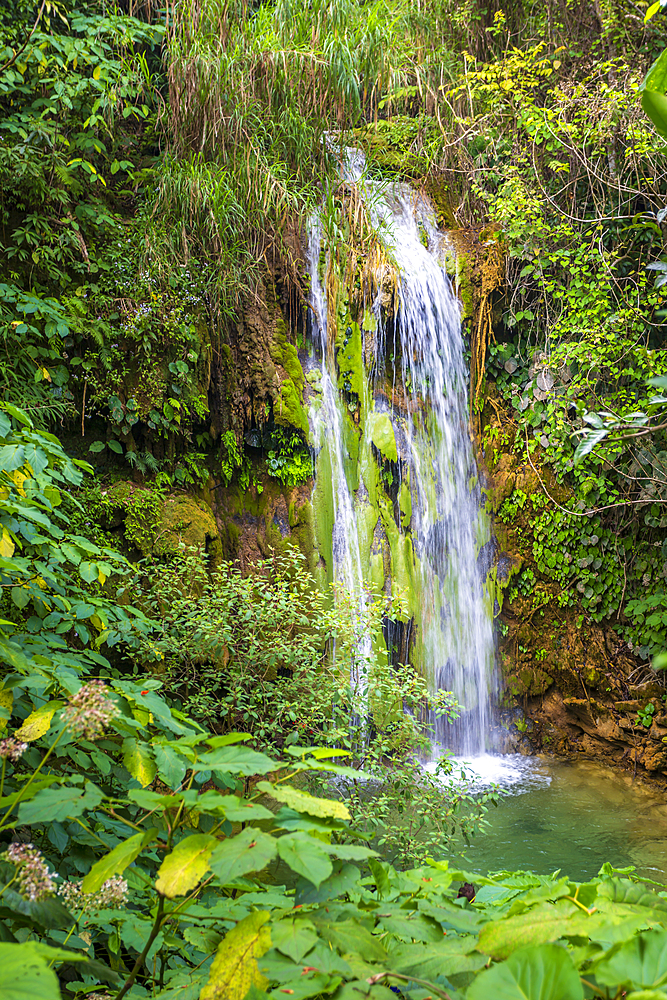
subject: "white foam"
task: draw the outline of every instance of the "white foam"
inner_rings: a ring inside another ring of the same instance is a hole
[[[456,780],[463,771],[466,781],[473,785],[473,790],[477,789],[481,790],[492,785],[496,785],[511,794],[521,794],[537,787],[551,784],[551,777],[545,764],[536,757],[529,757],[518,754],[499,755],[491,754],[484,754],[466,759],[455,757],[450,758],[453,768],[450,775],[443,775],[443,781]],[[438,764],[439,756],[424,764],[425,770],[435,774]]]

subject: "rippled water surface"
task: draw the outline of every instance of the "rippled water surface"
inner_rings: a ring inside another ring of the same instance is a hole
[[[656,790],[633,781],[631,773],[609,769],[591,762],[564,762],[534,757],[488,755],[474,760],[471,765],[478,775],[479,788],[495,781],[506,793],[497,807],[489,809],[490,833],[475,839],[465,854],[470,868],[480,871],[525,869],[546,875],[558,869],[576,880],[584,880],[596,874],[606,860],[618,868],[634,865],[639,874],[667,884],[667,798]]]

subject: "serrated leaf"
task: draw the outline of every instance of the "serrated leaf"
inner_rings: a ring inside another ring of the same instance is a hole
[[[283,836],[278,839],[277,844],[279,857],[294,871],[301,875],[317,887],[327,878],[331,875],[333,869],[331,861],[322,844],[315,839],[306,834],[297,833]]]
[[[185,894],[196,886],[209,869],[209,859],[214,848],[218,843],[217,839],[207,834],[197,834],[185,837],[161,863],[156,882],[156,890],[171,899]]]
[[[145,787],[151,783],[157,774],[157,767],[151,750],[147,743],[140,742],[133,738],[128,738],[123,741],[122,748],[124,765],[132,777]]]
[[[29,802],[23,802],[19,805],[18,818],[20,823],[27,825],[57,821],[61,822],[69,818],[75,818],[81,815],[86,811],[94,808],[102,801],[103,795],[99,788],[90,782],[86,782],[83,792],[80,787],[51,787],[40,790]]]
[[[306,792],[286,785],[274,785],[266,781],[258,782],[257,788],[284,804],[296,812],[305,813],[318,817],[328,817],[341,820],[350,819],[350,814],[348,809],[342,801],[325,799],[313,796]]]
[[[482,972],[475,978],[466,993],[467,1000],[543,1000],[583,1000],[584,994],[582,984],[571,957],[565,949],[553,944],[545,944],[540,946],[524,948],[514,953],[509,959]]]
[[[209,770],[246,775],[265,774],[275,770],[280,766],[277,762],[265,755],[244,747],[232,746],[219,748],[209,753],[204,754],[192,768],[195,772]]]
[[[228,933],[219,946],[211,967],[209,978],[200,995],[200,1000],[243,1000],[253,986],[264,989],[269,983],[259,971],[256,961],[271,948],[271,937],[269,929],[266,924],[270,916],[268,912],[259,911],[250,914],[241,921]]]
[[[313,924],[309,919],[299,917],[283,919],[273,924],[271,928],[271,937],[272,945],[295,962],[300,962],[304,955],[317,943],[318,937]]]
[[[172,790],[176,790],[181,784],[186,773],[187,765],[183,755],[170,746],[154,743],[153,749],[159,774],[165,782]]]
[[[570,901],[562,899],[555,904],[543,903],[522,914],[487,923],[482,928],[479,934],[478,950],[497,959],[507,958],[512,952],[522,947],[556,941],[564,935],[586,935],[586,926],[590,917]]]
[[[236,836],[226,839],[215,848],[209,860],[209,867],[223,884],[245,874],[263,869],[276,856],[278,840],[255,828],[249,827]]]
[[[143,833],[135,834],[114,848],[106,855],[98,860],[84,878],[82,884],[82,892],[87,893],[97,892],[106,881],[114,876],[122,873],[138,856],[146,845],[157,837],[157,830],[153,828]]]
[[[667,985],[667,931],[655,928],[642,933],[616,946],[594,965],[594,972],[597,982],[605,986],[612,986],[618,991],[634,988],[643,989],[655,989]]]

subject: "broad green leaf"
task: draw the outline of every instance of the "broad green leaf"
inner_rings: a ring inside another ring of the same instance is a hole
[[[25,449],[23,445],[15,444],[11,444],[0,447],[0,470],[11,472],[21,468],[24,464],[25,458]]]
[[[211,737],[206,740],[207,744],[213,749],[234,744],[239,742],[243,742],[252,738],[252,734],[237,732],[232,732],[227,734]]]
[[[157,830],[153,828],[143,833],[135,834],[114,848],[106,855],[98,860],[84,878],[82,884],[83,893],[93,893],[98,891],[105,882],[113,876],[121,874],[136,858],[147,844],[157,837]]]
[[[514,950],[530,945],[535,945],[557,940],[564,935],[587,935],[587,925],[591,918],[572,902],[561,899],[556,904],[544,903],[522,914],[504,919],[490,922],[484,925],[479,934],[478,950],[497,959],[507,958]]]
[[[269,782],[263,781],[258,783],[257,788],[297,812],[304,813],[318,817],[329,817],[342,820],[350,819],[350,814],[348,809],[342,801],[325,799],[315,797],[306,792],[294,788],[290,786],[274,785]]]
[[[667,137],[667,97],[663,94],[653,90],[645,89],[642,93],[641,100],[642,108],[646,114],[651,120],[659,134],[664,137]]]
[[[133,738],[128,738],[123,741],[122,747],[123,755],[123,763],[133,778],[145,787],[151,783],[157,774],[157,767],[150,747],[145,742],[139,742]]]
[[[253,985],[263,989],[269,984],[258,970],[257,961],[271,946],[271,937],[269,929],[266,924],[270,917],[268,912],[257,911],[250,914],[236,925],[221,942],[211,967],[209,978],[200,995],[200,1000],[243,1000]]]
[[[249,802],[231,794],[224,794],[218,791],[208,790],[197,798],[195,808],[199,811],[208,811],[223,815],[232,822],[240,822],[244,823],[255,820],[264,819],[273,819],[274,815],[269,809],[255,802]]]
[[[551,943],[522,949],[514,953],[509,959],[482,972],[474,979],[466,994],[466,1000],[583,1000],[583,986],[569,953],[563,948]]]
[[[61,1000],[61,994],[57,977],[54,971],[50,969],[45,958],[40,955],[31,941],[22,944],[0,943],[0,967],[2,979],[0,994],[3,1000]]]
[[[15,549],[15,544],[11,536],[6,527],[2,527],[2,534],[0,537],[0,555],[6,558],[10,558],[13,556]]]
[[[63,701],[54,701],[46,704],[30,714],[19,729],[14,734],[15,738],[22,742],[32,742],[44,736],[49,730],[54,714],[63,705]]]
[[[220,771],[248,776],[258,774],[266,774],[279,768],[279,763],[261,753],[243,747],[230,746],[219,748],[209,753],[204,754],[192,768],[196,772],[208,770]]]
[[[300,962],[303,957],[317,942],[318,936],[311,921],[304,918],[298,917],[285,919],[273,924],[271,930],[272,945],[295,962]]]
[[[218,843],[215,837],[205,834],[196,834],[187,837],[178,844],[171,853],[165,857],[158,871],[156,890],[169,898],[184,895],[196,886],[209,869],[209,859],[214,848]]]
[[[187,766],[187,762],[183,755],[172,747],[157,743],[152,744],[159,775],[172,790],[178,789],[182,782],[186,772]]]
[[[656,0],[656,2],[650,5],[645,14],[644,20],[646,24],[660,9],[663,5],[661,0]]]
[[[255,828],[249,827],[236,836],[226,839],[215,848],[209,860],[209,867],[223,884],[250,872],[262,870],[276,856],[278,840]]]
[[[667,931],[660,929],[653,929],[644,932],[615,947],[593,966],[596,982],[616,990],[633,988],[654,989],[667,985]]]
[[[0,688],[0,731],[6,728],[9,717],[10,718],[13,705],[13,692],[4,688]]]
[[[388,957],[387,953],[381,941],[355,920],[348,919],[343,921],[327,922],[314,921],[322,937],[345,955],[350,954],[362,955],[366,961],[386,962]]]
[[[76,818],[88,810],[93,809],[102,801],[103,795],[99,788],[90,782],[86,782],[84,790],[79,787],[51,787],[40,790],[31,801],[19,804],[18,817],[20,823],[27,825],[57,821],[61,822],[68,818]]]
[[[317,887],[333,872],[332,863],[321,843],[306,834],[297,833],[283,836],[278,839],[277,844],[279,857],[294,871],[301,875]]]
[[[450,976],[465,972],[474,972],[482,968],[489,961],[481,954],[469,954],[474,950],[476,942],[473,936],[444,938],[440,930],[441,940],[437,943],[432,941],[426,944],[403,944],[391,950],[391,967],[400,973],[417,975],[421,978],[431,979],[441,975]]]
[[[654,62],[649,69],[644,80],[639,89],[643,91],[647,90],[657,92],[661,94],[667,93],[667,49],[664,49]]]

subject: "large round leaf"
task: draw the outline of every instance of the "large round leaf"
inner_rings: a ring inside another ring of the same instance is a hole
[[[493,966],[478,975],[469,988],[466,995],[467,1000],[545,1000],[583,1000],[584,993],[581,981],[568,952],[558,945],[545,944],[519,949],[506,961]]]
[[[618,988],[652,989],[664,987],[667,983],[667,931],[660,929],[654,929],[645,932],[616,947],[593,968],[597,982],[603,985]]]
[[[46,960],[37,953],[31,942],[20,944],[0,943],[0,968],[2,972],[2,985],[0,992],[3,1000],[60,1000],[61,996],[57,978],[53,970],[49,968]]]

